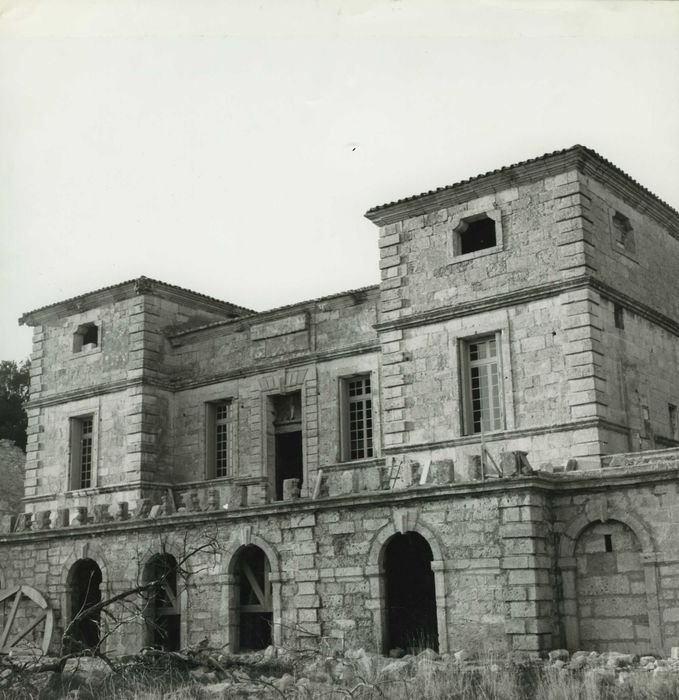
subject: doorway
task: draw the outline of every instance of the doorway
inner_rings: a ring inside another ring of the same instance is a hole
[[[176,651],[180,649],[180,607],[177,592],[177,562],[171,554],[159,554],[152,557],[144,569],[144,583],[158,582],[149,592],[147,606],[145,611],[147,643],[153,647],[167,651]]]
[[[272,483],[275,500],[283,500],[283,482],[287,479],[299,479],[300,489],[303,482],[304,472],[301,391],[296,391],[286,394],[277,395],[269,397],[270,405],[270,419],[269,432],[271,439],[270,443],[269,462],[272,473]]]
[[[417,653],[427,648],[437,651],[439,647],[435,584],[434,576],[431,566],[433,556],[431,548],[425,538],[413,531],[403,534],[396,534],[386,544],[384,554],[384,563],[386,620],[385,653],[394,648],[400,648],[409,653]]]
[[[102,572],[94,560],[87,558],[76,561],[69,573],[68,580],[70,591],[70,620],[74,619],[77,615],[100,602],[101,594]],[[68,648],[72,651],[96,648],[100,642],[100,611],[88,613],[76,623],[70,631]]]
[[[238,555],[234,570],[235,581],[237,588],[235,596],[236,607],[234,611],[238,629],[235,646],[238,651],[252,651],[265,649],[272,644],[273,607],[272,600],[272,589],[270,579],[270,564],[263,550],[254,545],[248,545],[242,549]]]

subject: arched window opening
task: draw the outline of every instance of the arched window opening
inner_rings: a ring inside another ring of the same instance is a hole
[[[171,554],[159,554],[152,557],[145,567],[143,580],[145,584],[154,583],[153,587],[148,591],[148,598],[145,612],[147,636],[147,644],[168,651],[176,651],[180,649],[180,607],[177,592],[177,561]]]
[[[414,532],[394,535],[386,544],[384,552],[384,562],[386,619],[385,654],[391,649],[399,648],[409,653],[417,653],[427,648],[437,651],[439,646],[434,573],[431,568],[433,557],[432,550],[425,538]]]
[[[236,644],[237,650],[261,650],[272,644],[272,589],[270,579],[270,564],[264,552],[254,544],[243,548],[238,555],[234,571],[234,575],[237,588],[236,592],[238,629]]]
[[[101,638],[100,631],[100,612],[87,612],[89,608],[101,602],[101,593],[102,573],[96,562],[91,559],[81,559],[72,566],[68,578],[70,594],[70,613],[69,620],[73,621],[77,616],[83,615],[72,627],[68,635],[69,641],[68,645],[72,651],[84,649],[92,649],[98,646]]]

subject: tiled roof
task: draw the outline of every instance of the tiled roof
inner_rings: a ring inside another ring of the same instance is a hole
[[[304,307],[310,304],[319,303],[343,296],[356,295],[360,295],[374,291],[379,290],[379,285],[371,285],[326,295],[321,297],[309,299],[261,311],[253,312],[235,319],[230,319],[222,321],[215,321],[197,326],[178,329],[173,329],[167,334],[171,337],[177,337],[189,334],[197,331],[220,326],[236,322],[247,320],[254,322],[261,316],[275,316],[283,312],[292,310],[298,307]]]
[[[373,207],[366,212],[366,217],[372,219],[374,215],[387,209],[423,198],[458,189],[489,177],[522,169],[539,164],[548,164],[550,160],[554,160],[561,156],[570,155],[585,155],[591,157],[626,179],[670,211],[679,217],[679,212],[665,202],[618,167],[592,149],[578,144],[568,148],[547,153],[538,157],[522,161],[506,166],[442,187]]]
[[[54,307],[73,305],[82,300],[103,293],[120,289],[131,285],[144,287],[156,285],[166,289],[196,297],[210,303],[217,304],[223,307],[225,311],[240,314],[250,314],[254,311],[192,290],[151,278],[140,276],[140,277],[104,287],[40,307],[24,314],[19,320],[20,323],[25,323],[33,316]]]

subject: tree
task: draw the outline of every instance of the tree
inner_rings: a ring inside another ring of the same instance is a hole
[[[29,396],[30,366],[30,360],[26,360],[19,365],[14,361],[0,361],[0,439],[9,439],[14,441],[21,449],[25,450],[27,438],[26,434],[27,422],[27,416],[25,406]]]

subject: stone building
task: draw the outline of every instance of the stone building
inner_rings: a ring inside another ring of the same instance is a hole
[[[379,227],[380,284],[258,313],[144,277],[34,310],[20,319],[34,329],[24,509],[0,537],[0,585],[30,585],[42,593],[60,631],[84,601],[123,591],[163,567],[171,573],[166,595],[148,607],[146,623],[125,625],[104,642],[110,652],[132,651],[149,642],[174,648],[203,640],[237,649],[315,643],[381,650],[432,646],[444,652],[465,648],[537,652],[556,647],[660,653],[679,645],[679,339],[679,214],[603,157],[579,145],[368,210],[366,216]],[[218,552],[201,551],[186,561],[187,577],[174,570],[187,551],[207,541],[218,544]],[[79,630],[81,642],[96,645],[102,631],[92,619]]]

